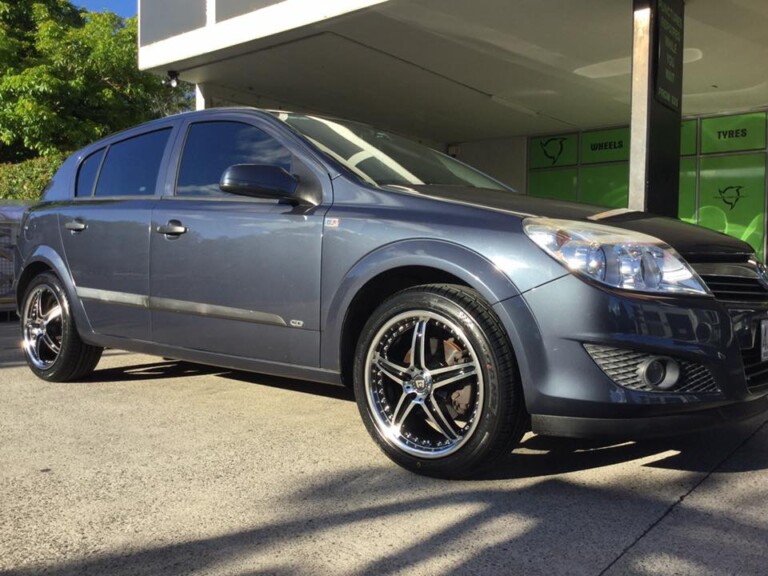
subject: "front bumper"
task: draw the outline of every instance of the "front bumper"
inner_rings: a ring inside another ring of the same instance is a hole
[[[768,410],[768,385],[746,379],[744,365],[748,346],[760,346],[760,321],[768,318],[768,300],[735,307],[709,297],[670,297],[629,293],[594,286],[571,274],[496,305],[495,309],[507,329],[517,356],[527,409],[531,415],[534,432],[550,435],[585,437],[642,437],[680,433],[746,419]],[[636,354],[669,357],[708,375],[711,385],[692,392],[696,387],[684,387],[677,391],[643,390],[620,384],[598,365],[584,346],[623,350]]]
[[[662,437],[704,430],[726,425],[732,425],[765,414],[768,409],[768,394],[752,400],[723,405],[719,407],[703,409],[683,414],[672,414],[664,416],[621,418],[585,418],[536,414],[532,415],[532,428],[534,432],[541,435],[578,438],[627,439]]]

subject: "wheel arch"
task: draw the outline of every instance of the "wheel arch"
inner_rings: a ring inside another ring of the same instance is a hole
[[[72,313],[81,336],[90,331],[90,324],[80,301],[76,293],[75,285],[63,259],[54,249],[48,246],[39,246],[25,262],[16,281],[15,291],[17,312],[21,314],[22,299],[30,282],[38,275],[45,272],[51,272],[56,275],[61,282],[62,286],[66,293],[70,303]]]
[[[344,382],[350,384],[355,346],[366,320],[377,306],[389,296],[403,289],[417,285],[439,283],[457,284],[471,288],[478,292],[489,305],[519,294],[518,290],[509,278],[491,262],[481,255],[462,246],[443,241],[423,240],[409,240],[384,246],[360,259],[348,272],[323,309],[324,327],[321,355],[321,363],[324,368],[340,371]]]

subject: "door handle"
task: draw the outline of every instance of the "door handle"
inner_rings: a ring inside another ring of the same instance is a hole
[[[158,225],[155,232],[163,234],[167,236],[178,236],[187,232],[187,228],[178,220],[173,219],[168,221],[166,225]]]
[[[66,230],[67,230],[74,234],[80,232],[84,231],[87,227],[87,225],[80,218],[76,218],[76,219],[66,222],[64,226]]]

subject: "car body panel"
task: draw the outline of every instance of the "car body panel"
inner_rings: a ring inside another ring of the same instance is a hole
[[[149,296],[149,226],[155,199],[106,199],[66,203],[59,208],[59,221],[65,258],[72,277],[77,295],[82,301],[92,329],[97,333],[122,336],[144,340],[150,340],[150,321],[147,300]],[[81,231],[68,231],[65,226],[71,222],[81,223],[86,228]]]
[[[642,212],[623,210],[611,210],[603,207],[539,198],[522,194],[476,189],[469,192],[465,189],[441,186],[414,187],[417,192],[437,199],[458,201],[496,210],[503,210],[523,217],[530,216],[576,220],[589,220],[599,223],[639,232],[661,239],[691,260],[695,260],[697,254],[704,254],[711,258],[716,255],[728,255],[751,254],[752,248],[741,240],[675,219]]]
[[[77,297],[75,286],[66,263],[62,255],[63,251],[59,234],[58,215],[47,209],[43,208],[28,212],[22,221],[21,235],[27,237],[17,245],[16,268],[16,276],[17,303],[21,303],[23,294],[17,291],[23,290],[23,285],[19,280],[29,280],[27,272],[36,268],[51,270],[61,279],[63,287],[71,304],[71,309],[82,337],[90,341],[93,331],[88,318],[83,307],[81,299]]]
[[[272,201],[242,200],[193,200],[176,199],[159,202],[152,219],[151,296],[153,340],[159,343],[274,361],[318,366],[320,271],[324,207],[302,210]],[[189,229],[179,237],[169,237],[154,231],[158,226],[174,219]],[[190,271],[195,271],[194,281],[190,281]]]

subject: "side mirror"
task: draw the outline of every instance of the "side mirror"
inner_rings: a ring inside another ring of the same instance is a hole
[[[219,186],[222,191],[233,194],[253,197],[286,200],[296,204],[306,203],[295,195],[299,181],[297,177],[290,174],[282,168],[271,165],[249,164],[237,164],[227,168],[221,176]]]

